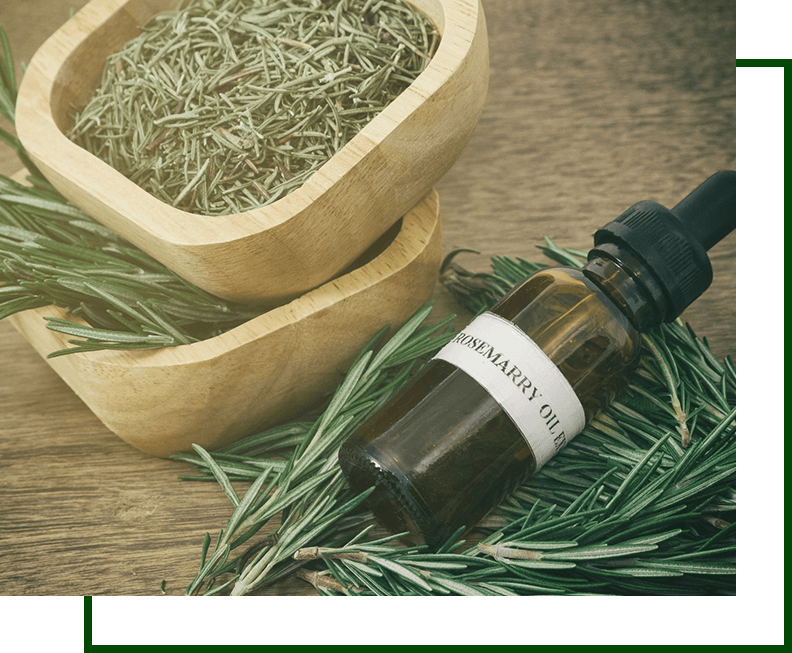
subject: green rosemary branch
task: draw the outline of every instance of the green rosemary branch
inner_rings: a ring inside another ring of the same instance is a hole
[[[735,462],[736,458],[735,373],[731,361],[719,362],[691,330],[677,321],[646,335],[643,358],[631,385],[553,460],[509,498],[473,533],[484,538],[472,547],[454,537],[436,552],[403,545],[396,536],[365,542],[373,526],[364,515],[349,514],[334,524],[317,521],[322,533],[304,537],[290,564],[283,557],[255,584],[237,586],[245,591],[282,574],[298,569],[298,575],[314,585],[320,594],[377,595],[478,595],[607,593],[628,594],[732,594],[735,590]],[[299,452],[301,444],[317,436],[308,423],[283,425],[200,460],[201,469],[211,472],[214,463],[232,478],[248,479],[275,460],[267,446]],[[464,303],[476,311],[492,304],[518,281],[546,264],[496,256],[491,273],[473,274],[449,258],[443,278]],[[366,397],[363,375],[353,369],[335,396],[333,412],[340,416],[350,396]],[[579,266],[582,252],[559,248],[548,239],[541,249],[554,260]],[[313,462],[329,474],[335,469],[335,449],[344,436],[340,435]],[[238,573],[227,582],[253,577],[267,567],[252,562],[245,577],[230,563],[220,571]],[[415,333],[399,339],[396,350],[414,350]],[[277,533],[293,545],[292,526],[286,519]],[[423,353],[430,354],[440,344],[424,342]],[[288,486],[295,492],[309,477]],[[352,537],[355,523],[366,526]],[[280,474],[288,480],[288,461]],[[299,534],[312,530],[301,522]],[[349,422],[348,434],[357,422]]]
[[[216,335],[260,314],[260,310],[219,299],[186,282],[66,201],[42,179],[34,178],[35,186],[26,186],[0,175],[0,319],[24,310],[54,305],[67,309],[70,315],[81,320],[48,319],[47,328],[80,338],[69,342],[78,346],[50,353],[49,357],[80,351],[117,348],[126,349],[159,347],[185,344]]]
[[[207,558],[203,554],[199,572],[187,590],[188,594],[217,592],[233,583],[233,594],[248,593],[281,577],[284,569],[293,567],[291,556],[299,549],[309,544],[341,544],[371,518],[350,515],[365,499],[368,493],[354,496],[348,489],[336,461],[338,448],[353,430],[406,382],[421,358],[436,351],[450,339],[452,332],[447,327],[453,316],[434,325],[420,327],[432,308],[428,305],[418,311],[382,348],[376,348],[385,331],[382,331],[364,347],[345,379],[318,418],[311,423],[301,422],[275,428],[248,438],[213,455],[195,446],[200,462],[191,456],[179,455],[177,459],[195,462],[218,481],[235,508],[226,526],[217,537],[212,554]],[[258,544],[236,556],[230,553],[279,516],[281,524]],[[242,497],[238,497],[230,480],[252,478],[253,482]],[[271,458],[272,450],[289,449],[285,458]],[[262,451],[266,457],[253,454]]]
[[[645,336],[642,364],[630,387],[555,458],[500,506],[481,528],[492,532],[475,546],[455,553],[464,543],[453,538],[435,554],[418,547],[391,546],[392,539],[361,544],[359,537],[345,547],[298,550],[297,559],[322,561],[323,570],[301,573],[322,594],[383,595],[462,594],[466,595],[616,593],[621,594],[734,594],[735,588],[736,435],[734,366],[717,360],[693,332],[678,321]],[[444,280],[473,311],[486,307],[541,264],[499,257],[492,260],[493,273],[475,274],[448,260]],[[579,264],[580,251],[558,249],[549,239],[543,249],[550,257],[567,264]]]
[[[0,116],[11,124],[15,124],[15,113],[17,94],[17,87],[14,61],[9,40],[4,29],[0,25]],[[35,167],[17,138],[4,129],[0,128],[0,140],[10,147],[14,149],[25,167],[32,172],[38,173]]]
[[[297,497],[314,475],[296,476],[302,466],[294,462],[325,437],[308,468],[328,474],[310,487],[316,511],[335,509],[332,524],[317,518],[303,505],[300,519],[290,520],[288,512],[277,532],[281,546],[269,536],[230,563],[227,550],[217,547],[209,563],[202,556],[202,570],[212,567],[207,593],[215,593],[234,584],[238,595],[294,572],[326,595],[522,595],[727,594],[735,592],[736,440],[736,377],[733,366],[718,361],[692,332],[677,321],[648,335],[655,348],[646,352],[633,384],[536,476],[505,501],[477,530],[488,534],[478,545],[466,548],[455,536],[436,552],[400,545],[397,535],[374,541],[363,541],[373,527],[368,514],[351,514],[359,499],[344,493],[335,470],[335,450],[355,425],[379,405],[378,400],[358,419],[346,420],[352,397],[373,400],[377,391],[364,383],[369,373],[360,369],[373,354],[370,342],[325,411],[313,423],[297,422],[273,428],[211,455],[178,456],[221,478],[265,478],[260,466],[279,464],[280,479],[267,475],[270,492],[281,482]],[[472,274],[459,266],[443,279],[467,284],[465,298],[474,306],[495,300],[529,269],[545,265],[497,257],[490,277]],[[430,327],[417,331],[417,322],[428,314],[426,307],[391,342],[378,359],[400,358],[400,351],[435,352],[450,336],[426,340]],[[544,251],[565,263],[578,262],[576,250],[560,250],[548,241]],[[684,425],[672,404],[669,383],[675,388],[686,417]],[[401,383],[390,386],[388,396],[412,375],[412,367],[400,370]],[[272,458],[273,451],[293,449],[286,462]],[[345,424],[341,430],[318,431],[321,424]],[[217,588],[211,585],[221,574],[232,575]],[[683,425],[692,439],[687,448],[683,446]],[[209,576],[200,574],[190,591]],[[484,289],[482,277],[495,280]]]

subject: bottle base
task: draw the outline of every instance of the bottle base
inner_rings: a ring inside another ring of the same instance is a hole
[[[339,463],[353,490],[362,492],[374,485],[375,489],[367,500],[367,504],[379,522],[394,533],[405,532],[409,533],[404,539],[411,544],[425,544],[432,548],[436,548],[443,544],[450,535],[445,528],[434,519],[428,509],[412,489],[408,482],[373,459],[358,452],[352,455],[342,447],[339,457]]]

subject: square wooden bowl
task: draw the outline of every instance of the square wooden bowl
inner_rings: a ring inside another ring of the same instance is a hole
[[[110,430],[138,449],[161,457],[189,449],[193,442],[211,449],[293,416],[336,385],[364,344],[384,325],[396,328],[431,297],[441,259],[440,219],[437,196],[433,191],[376,243],[358,267],[287,304],[275,308],[219,336],[188,345],[151,350],[87,352],[47,360],[51,366]],[[53,306],[24,312],[7,318],[41,355],[69,346],[69,336],[46,329],[44,316],[66,318],[64,311]]]
[[[484,16],[478,0],[408,0],[436,25],[442,36],[438,50],[423,73],[300,188],[265,207],[227,216],[211,217],[181,211],[160,201],[66,137],[74,109],[85,105],[99,83],[106,57],[139,33],[138,27],[155,13],[175,7],[176,0],[92,0],[42,46],[31,61],[21,84],[17,107],[17,133],[32,159],[57,189],[70,200],[183,277],[211,293],[235,301],[275,303],[301,295],[339,274],[426,194],[453,163],[473,131],[485,99],[488,77],[488,49]]]

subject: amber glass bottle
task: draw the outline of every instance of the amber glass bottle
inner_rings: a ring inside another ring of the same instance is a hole
[[[627,382],[639,359],[641,331],[674,318],[710,285],[712,271],[705,251],[735,227],[735,174],[723,172],[715,174],[671,211],[652,201],[637,204],[595,234],[595,245],[584,268],[550,268],[531,275],[488,312],[477,318],[437,355],[408,386],[354,432],[340,451],[340,464],[354,489],[377,488],[368,501],[381,522],[395,531],[407,530],[433,547],[443,543],[459,526],[473,526],[493,507],[566,444]]]

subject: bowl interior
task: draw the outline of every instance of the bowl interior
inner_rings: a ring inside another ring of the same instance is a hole
[[[76,113],[84,108],[98,87],[108,56],[120,50],[125,43],[140,34],[140,26],[157,13],[174,9],[179,4],[179,0],[126,0],[105,20],[88,33],[62,62],[55,76],[52,93],[49,99],[49,106],[53,120],[65,137],[74,123]],[[442,0],[410,0],[409,3],[425,15],[436,27],[442,36],[444,21]]]
[[[62,62],[56,74],[50,101],[50,108],[52,116],[64,136],[73,125],[75,113],[85,106],[99,85],[102,73],[106,64],[106,57],[117,51],[128,41],[141,33],[139,27],[155,14],[173,8],[178,4],[178,0],[135,0],[125,3],[106,20],[88,33]]]

